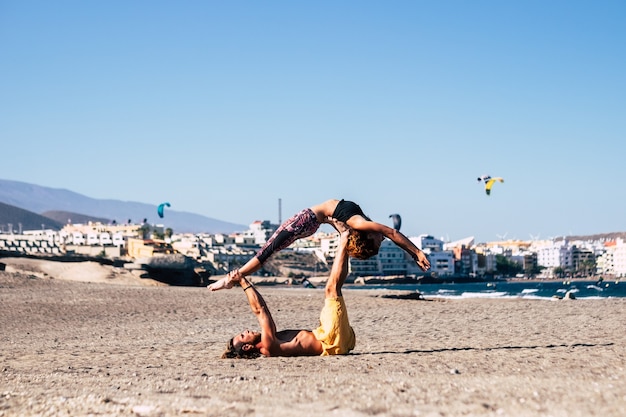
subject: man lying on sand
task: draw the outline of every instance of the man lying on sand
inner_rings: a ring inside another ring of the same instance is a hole
[[[342,295],[341,290],[348,273],[348,256],[346,248],[350,229],[343,222],[335,221],[335,225],[340,232],[340,241],[335,259],[332,266],[330,275],[325,288],[325,304],[320,315],[320,327],[312,331],[306,330],[285,330],[277,332],[274,321],[266,304],[260,293],[248,280],[237,273],[233,274],[234,279],[238,281],[246,295],[252,311],[258,319],[261,329],[260,333],[247,330],[228,341],[227,350],[223,353],[222,358],[255,358],[261,355],[268,356],[301,356],[346,354],[355,347],[355,334],[349,322],[347,311]]]

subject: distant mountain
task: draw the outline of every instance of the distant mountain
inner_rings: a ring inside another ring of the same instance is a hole
[[[37,230],[46,229],[59,230],[63,227],[64,223],[59,222],[52,219],[24,209],[0,202],[0,232],[8,233],[9,232],[19,233],[20,231],[31,230]]]
[[[229,233],[247,230],[248,226],[226,222],[196,214],[168,209],[166,217],[162,219],[158,218],[155,205],[136,202],[128,202],[117,200],[94,199],[68,190],[45,187],[22,182],[0,179],[0,202],[35,213],[58,212],[79,213],[84,216],[107,219],[119,223],[126,223],[129,219],[134,223],[139,223],[146,219],[150,224],[161,223],[179,233]],[[6,229],[6,224],[15,221],[1,220],[0,225]],[[41,224],[46,222],[39,222],[36,229],[41,228]],[[71,223],[80,223],[73,218]],[[1,212],[6,210],[0,207]],[[62,223],[67,223],[67,218]]]

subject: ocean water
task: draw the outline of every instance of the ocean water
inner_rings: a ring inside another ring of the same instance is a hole
[[[387,285],[383,284],[369,285],[346,285],[344,288],[357,289],[365,291],[374,289],[379,290],[384,289],[396,291],[418,291],[428,298],[516,298],[541,299],[551,299],[564,296],[569,290],[578,299],[618,298],[626,297],[626,281],[605,281],[593,281],[503,281],[483,283],[427,284],[393,284]]]

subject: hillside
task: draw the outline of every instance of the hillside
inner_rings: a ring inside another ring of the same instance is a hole
[[[162,224],[178,233],[229,233],[246,230],[248,225],[237,224],[223,221],[193,213],[177,211],[173,201],[164,219],[159,218],[156,204],[150,204],[107,199],[95,199],[64,189],[58,189],[20,182],[0,179],[0,202],[35,213],[59,212],[72,213],[80,213],[88,218],[98,218],[119,223],[124,223],[130,220],[134,223],[141,223],[143,219],[152,224]],[[2,223],[17,223],[15,219],[9,218]],[[72,215],[72,223],[79,223],[78,218]],[[67,222],[68,217],[60,219],[54,216],[63,223]],[[37,227],[41,229],[41,221]]]
[[[564,237],[569,241],[574,241],[578,240],[583,241],[587,240],[594,241],[610,241],[619,238],[626,240],[626,232],[611,232],[609,233],[601,233],[590,235],[574,235]],[[555,240],[563,240],[563,236],[558,238],[555,238]]]
[[[45,229],[60,230],[63,226],[65,224],[48,217],[34,213],[24,209],[0,202],[0,230],[6,233],[11,230],[16,233],[22,230],[38,230]]]
[[[291,277],[299,278],[304,277],[311,277],[328,275],[329,272],[328,265],[319,260],[314,254],[305,252],[281,251],[272,256],[263,267],[264,270],[276,276]]]

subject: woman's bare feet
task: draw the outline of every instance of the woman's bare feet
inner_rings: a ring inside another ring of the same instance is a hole
[[[229,278],[230,277],[226,276],[221,279],[211,284],[206,287],[211,291],[217,291],[223,289],[228,289],[232,288],[233,284],[234,283],[230,282]]]
[[[215,291],[223,289],[231,289],[235,282],[239,282],[241,278],[238,269],[231,271],[224,277],[216,282],[209,285],[208,290]]]

